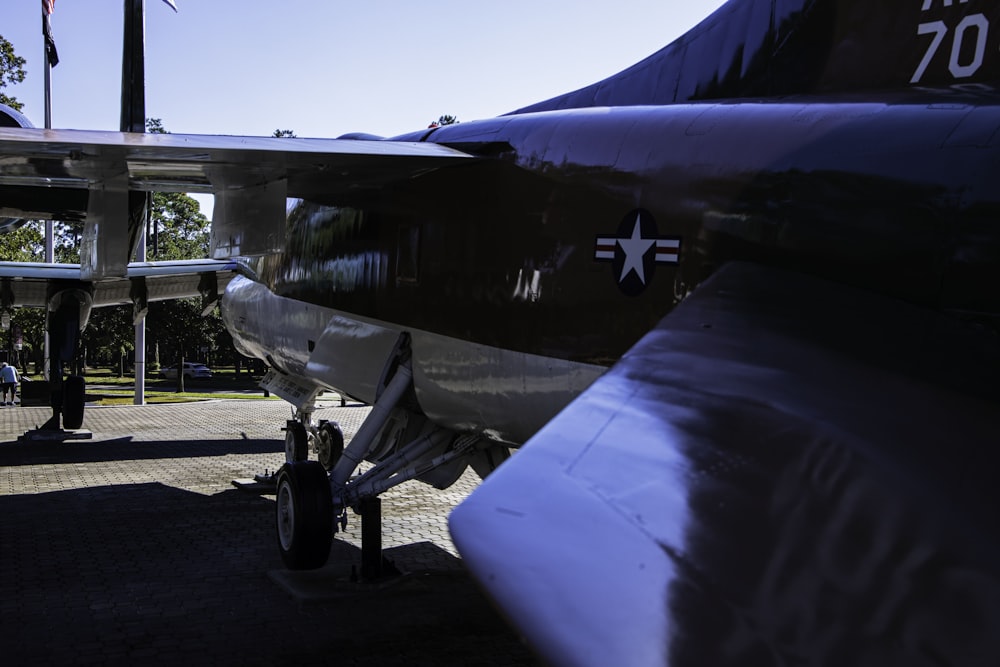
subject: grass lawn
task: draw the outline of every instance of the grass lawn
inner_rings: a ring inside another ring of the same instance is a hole
[[[212,368],[213,378],[209,380],[190,380],[185,382],[185,392],[177,393],[177,381],[160,378],[158,373],[147,373],[145,389],[145,401],[150,404],[188,402],[200,400],[215,399],[280,400],[273,396],[265,397],[262,389],[258,386],[259,376],[249,377],[244,370],[237,378],[233,367]],[[87,403],[99,405],[132,405],[134,400],[134,374],[126,373],[124,377],[118,377],[118,372],[103,368],[87,368],[84,376],[87,386]],[[43,380],[42,375],[28,374],[30,380]]]

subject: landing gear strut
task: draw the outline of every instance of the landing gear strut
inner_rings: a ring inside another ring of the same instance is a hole
[[[420,412],[413,394],[413,377],[409,362],[409,337],[403,334],[383,374],[382,389],[364,422],[346,447],[341,429],[333,422],[320,422],[318,429],[311,424],[311,399],[300,402],[295,418],[286,424],[286,462],[277,474],[277,533],[282,559],[290,569],[320,568],[328,557],[334,530],[346,527],[348,508],[361,515],[362,549],[362,577],[369,581],[385,577],[396,570],[381,555],[381,493],[408,480],[417,479],[443,489],[455,482],[479,449],[480,437],[477,433],[459,437],[454,431],[436,425]],[[306,461],[310,439],[320,461]],[[355,474],[362,460],[375,464],[362,474]]]
[[[64,365],[75,358],[78,348],[80,332],[87,323],[92,303],[93,286],[71,281],[55,281],[48,286],[47,303],[47,330],[49,334],[49,377],[51,417],[39,430],[61,433],[63,427],[74,430],[82,428],[85,404],[85,382],[82,376],[70,376],[63,381]]]

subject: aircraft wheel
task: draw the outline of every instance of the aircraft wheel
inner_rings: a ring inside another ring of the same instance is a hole
[[[300,461],[304,461],[308,459],[308,436],[304,425],[300,422],[296,420],[288,420],[286,423],[285,450],[286,462],[290,463]]]
[[[63,386],[63,405],[62,410],[63,426],[68,429],[78,429],[82,427],[84,415],[85,399],[85,379],[81,376],[67,376]]]
[[[283,465],[278,474],[276,498],[276,531],[282,559],[286,567],[292,570],[316,569],[323,566],[328,558],[333,537],[333,519],[332,496],[328,476],[320,463],[312,461],[300,461]]]
[[[340,426],[335,422],[324,422],[320,427],[318,435],[317,451],[319,461],[323,467],[328,471],[333,469],[344,451],[344,437]]]

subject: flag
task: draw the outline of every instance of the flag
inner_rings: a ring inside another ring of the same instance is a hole
[[[48,62],[50,67],[54,67],[58,64],[59,60],[51,28],[50,20],[50,16],[54,10],[55,0],[41,0],[42,10],[42,30],[45,43],[45,50]]]
[[[178,11],[177,7],[174,1],[175,0],[162,0],[168,5],[176,12]]]

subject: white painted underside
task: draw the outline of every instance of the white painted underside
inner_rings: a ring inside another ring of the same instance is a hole
[[[223,318],[240,352],[264,360],[269,354],[280,369],[326,388],[337,390],[369,403],[374,401],[380,378],[400,334],[405,331],[411,335],[412,365],[416,392],[421,408],[434,422],[461,432],[476,432],[513,445],[523,443],[606,370],[602,367],[501,349],[420,330],[403,327],[275,295],[263,285],[239,276],[230,283],[223,298]]]

